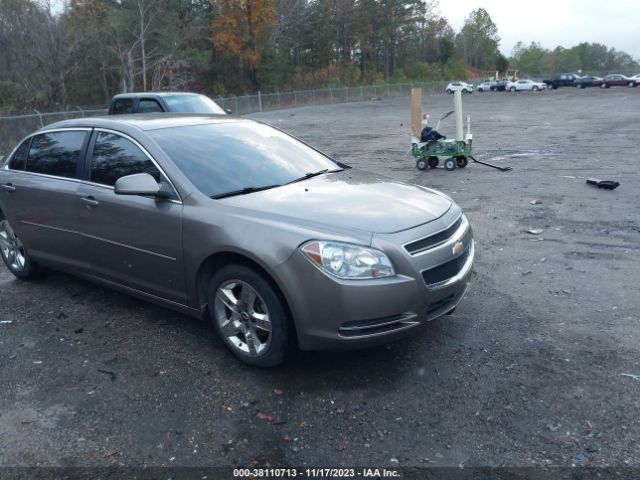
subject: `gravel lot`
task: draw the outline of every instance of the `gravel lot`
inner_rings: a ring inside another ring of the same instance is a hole
[[[640,466],[640,378],[623,374],[640,375],[640,216],[638,160],[635,150],[639,135],[640,89],[475,94],[464,97],[465,114],[471,114],[476,158],[514,167],[507,174],[474,163],[450,173],[441,168],[420,173],[409,154],[409,98],[306,108],[251,115],[293,133],[346,163],[445,191],[465,209],[475,231],[478,255],[472,286],[454,315],[426,324],[415,337],[380,348],[346,353],[300,353],[285,366],[265,371],[242,366],[228,354],[207,324],[53,271],[34,283],[19,282],[0,266],[0,321],[0,351],[0,465],[147,466],[265,465],[366,466],[470,466],[591,465]],[[424,108],[435,118],[452,107],[452,96],[438,95],[423,98]],[[618,190],[606,191],[584,184],[588,176],[621,181]],[[440,129],[453,137],[453,116]],[[531,228],[544,230],[538,236],[524,232]]]

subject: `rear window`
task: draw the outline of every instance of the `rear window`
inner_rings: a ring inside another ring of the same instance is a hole
[[[224,110],[220,107],[211,99],[203,95],[171,95],[163,97],[163,98],[168,107],[170,112],[194,113],[209,114],[225,114]]]
[[[163,110],[159,103],[155,100],[151,99],[140,99],[138,107],[138,113],[146,113],[159,112],[163,112]]]
[[[114,102],[112,114],[122,114],[133,113],[133,99],[129,98],[119,99]]]
[[[26,161],[28,156],[31,139],[29,138],[22,143],[14,153],[8,164],[9,168],[15,170],[25,170]]]
[[[87,133],[83,131],[66,131],[62,132],[54,132],[37,135],[33,138],[26,164],[26,170],[30,172],[45,174],[62,177],[71,178],[75,177],[83,146]]]
[[[287,183],[306,174],[326,169],[333,170],[340,168],[337,164],[322,154],[296,139],[270,126],[246,121],[238,121],[161,129],[148,132],[177,166],[202,193],[212,196],[250,187],[256,188]]]

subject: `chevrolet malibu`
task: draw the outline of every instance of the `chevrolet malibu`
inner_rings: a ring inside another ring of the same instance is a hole
[[[11,153],[0,170],[0,252],[7,267],[17,278],[30,279],[44,267],[60,269],[197,317],[209,318],[224,343],[242,362],[258,366],[272,366],[282,362],[292,347],[308,350],[350,348],[373,345],[413,334],[421,324],[453,311],[467,288],[475,255],[470,225],[459,207],[443,193],[348,167],[277,129],[255,121],[224,116],[149,114],[69,120],[48,126],[27,137]]]

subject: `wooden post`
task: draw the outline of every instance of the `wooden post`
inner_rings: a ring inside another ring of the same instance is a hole
[[[411,88],[411,117],[412,135],[417,138],[420,138],[422,127],[422,88]]]

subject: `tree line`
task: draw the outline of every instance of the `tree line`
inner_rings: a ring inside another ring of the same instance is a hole
[[[482,77],[495,70],[505,71],[512,63],[532,73],[552,69],[559,65],[586,68],[596,65],[612,68],[634,61],[629,56],[606,47],[583,44],[570,50],[546,51],[537,44],[516,46],[512,60],[499,52],[500,40],[497,27],[486,10],[480,8],[470,13],[460,31],[456,32],[440,12],[437,0],[71,0],[62,8],[48,0],[1,0],[0,5],[0,113],[11,113],[36,108],[65,108],[80,105],[103,105],[117,92],[159,90],[193,90],[213,95],[234,95],[258,91],[274,91],[401,81]],[[606,49],[607,61],[600,60],[599,47]]]

